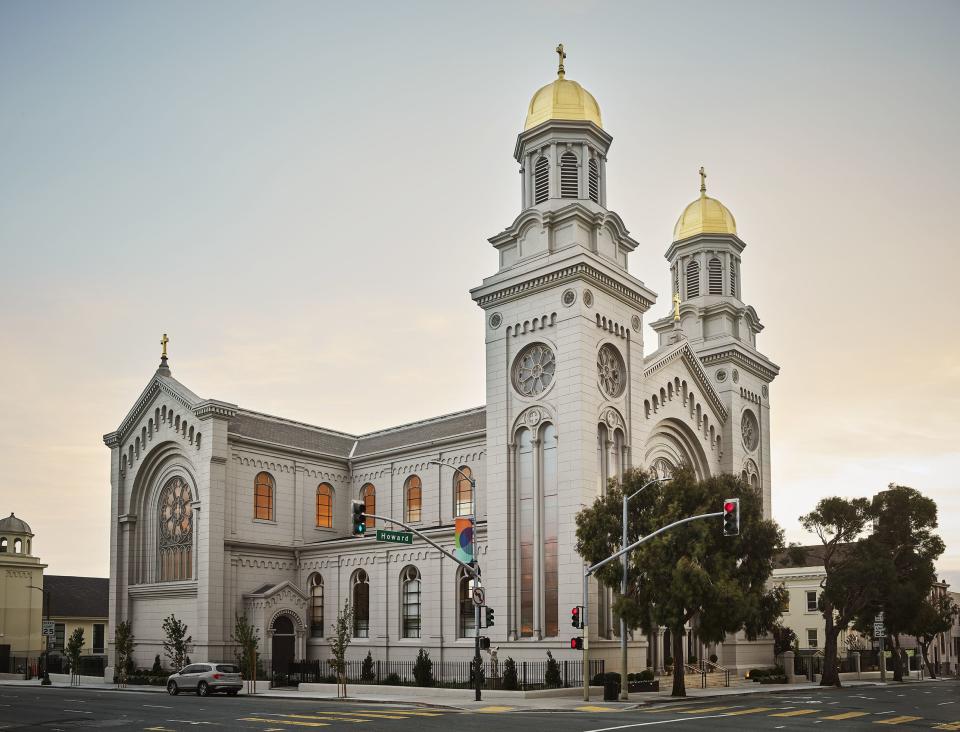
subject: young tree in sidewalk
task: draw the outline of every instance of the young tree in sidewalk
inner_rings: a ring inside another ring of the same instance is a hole
[[[163,647],[164,653],[170,662],[173,672],[180,672],[189,661],[187,655],[189,645],[192,641],[192,636],[188,635],[188,626],[172,614],[164,619],[162,629],[164,634]]]
[[[676,660],[672,695],[686,696],[682,667],[684,626],[696,617],[698,624],[697,636],[706,643],[721,642],[726,635],[744,630],[751,639],[772,629],[783,605],[783,588],[767,589],[766,583],[772,571],[774,554],[782,547],[782,532],[774,522],[763,519],[761,495],[731,475],[720,475],[700,482],[688,465],[675,469],[671,482],[647,488],[630,503],[628,515],[630,537],[638,538],[683,518],[720,511],[725,498],[740,498],[740,535],[723,537],[721,517],[684,524],[651,540],[629,555],[627,593],[616,600],[614,611],[623,616],[629,629],[641,628],[647,634],[660,625],[670,629],[673,646],[672,655]],[[622,495],[634,493],[652,477],[642,470],[629,471],[620,486],[611,485],[606,493],[577,515],[577,550],[591,564],[603,560],[621,547]],[[598,582],[619,592],[623,566],[618,560],[597,571]]]
[[[71,681],[72,685],[76,678],[76,685],[79,685],[80,667],[80,660],[84,643],[84,632],[82,627],[79,627],[74,630],[69,639],[66,646],[66,654],[70,661]]]
[[[257,657],[260,638],[257,630],[247,619],[246,615],[235,613],[235,625],[231,640],[239,646],[238,654],[241,670],[246,680],[253,683],[253,693],[256,693],[255,685],[257,674]]]
[[[333,657],[327,661],[337,674],[338,684],[338,696],[346,697],[346,655],[348,647],[352,639],[353,611],[348,600],[341,611],[337,613],[336,621],[332,626],[334,633],[331,643],[330,649]]]
[[[929,661],[929,647],[940,633],[949,632],[953,626],[953,620],[960,610],[953,602],[949,595],[944,594],[933,597],[929,596],[922,601],[916,609],[914,616],[907,627],[909,633],[915,636],[920,647],[923,664],[928,670],[930,678],[937,678],[936,669]]]
[[[125,686],[127,682],[129,668],[135,646],[134,637],[130,621],[122,621],[115,627],[114,647],[117,683],[121,686]]]

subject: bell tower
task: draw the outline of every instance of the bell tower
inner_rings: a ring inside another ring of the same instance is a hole
[[[499,269],[470,292],[485,314],[487,393],[487,566],[496,569],[483,579],[491,597],[505,598],[499,641],[556,641],[554,648],[566,648],[573,629],[564,620],[569,608],[581,603],[582,560],[576,551],[575,514],[605,489],[606,481],[627,469],[644,442],[632,425],[643,381],[642,317],[657,296],[627,271],[627,257],[637,246],[619,216],[607,207],[606,163],[613,137],[603,128],[599,104],[585,88],[566,77],[565,52],[561,44],[556,79],[534,93],[513,151],[521,172],[520,212],[510,225],[489,240],[499,254]]]

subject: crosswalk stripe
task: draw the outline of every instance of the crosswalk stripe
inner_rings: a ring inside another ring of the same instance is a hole
[[[868,715],[868,712],[860,712],[850,711],[852,712],[847,712],[824,717],[820,718],[826,720],[842,720],[854,718]]]
[[[485,713],[496,713],[512,711],[515,708],[508,706],[490,706],[486,707],[480,708],[474,711]]]
[[[245,718],[240,718],[239,721],[254,722],[261,722],[275,724],[279,724],[310,727],[318,727],[329,726],[329,724],[322,722],[311,722],[295,720],[290,720],[284,719],[282,720],[259,717],[249,717]]]
[[[575,709],[579,711],[590,712],[602,712],[619,711],[614,708],[603,707],[597,706],[589,706],[584,706],[578,707]]]
[[[799,709],[801,710],[796,710],[769,715],[772,717],[793,717],[815,713],[818,710],[808,709]]]
[[[695,708],[684,710],[683,709],[683,713],[690,714],[704,713],[725,710],[735,708],[730,706],[713,706],[715,707]]]
[[[876,724],[895,725],[917,720],[922,718],[919,716],[904,715],[883,720],[879,720],[875,722]]]
[[[358,723],[364,723],[372,720],[358,718],[348,714],[345,716],[341,714],[329,713],[323,716],[296,714],[292,714],[276,715],[278,720],[284,720],[288,718],[330,721],[338,721]]]
[[[685,711],[691,709],[691,707],[687,705],[675,706],[669,706],[655,705],[651,708],[640,710],[645,713],[661,713]]]
[[[409,718],[409,716],[405,716],[406,712],[396,714],[361,712],[350,712],[350,716],[363,717],[371,717],[377,719],[403,720]]]
[[[939,725],[932,729],[945,730],[960,730],[960,721],[957,722],[947,723]]]
[[[777,708],[765,707],[758,707],[754,708],[750,708],[731,712],[723,716],[736,716],[750,714],[760,713],[774,710]]]

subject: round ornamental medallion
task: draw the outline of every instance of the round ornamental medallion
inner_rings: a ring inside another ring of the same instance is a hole
[[[635,332],[640,330],[642,325],[640,317],[634,314],[631,321],[633,329]]]
[[[583,302],[588,308],[592,307],[594,300],[592,292],[589,290],[585,290],[583,294]]]
[[[545,343],[534,343],[527,346],[519,353],[514,362],[512,370],[512,378],[514,387],[518,393],[524,396],[537,396],[543,393],[552,383],[556,372],[556,361],[554,353]]]
[[[181,477],[173,477],[166,485],[162,491],[160,499],[160,519],[159,526],[162,538],[167,542],[175,544],[181,541],[188,541],[192,536],[192,493],[190,488]]]
[[[741,428],[743,443],[746,449],[750,451],[755,451],[759,444],[759,425],[756,417],[752,411],[748,409],[744,411],[741,422]]]
[[[572,289],[568,289],[563,292],[561,299],[564,306],[569,307],[573,305],[576,301],[577,297],[576,291]]]
[[[502,317],[499,312],[495,312],[490,316],[489,320],[489,324],[492,329],[498,329],[502,323]]]
[[[715,377],[718,382],[723,382],[727,379],[727,375],[726,370],[720,369],[716,371]]]
[[[531,409],[528,413],[526,419],[527,423],[531,425],[535,425],[539,423],[541,419],[541,415],[539,409]]]
[[[624,392],[626,372],[623,359],[616,347],[609,343],[603,345],[598,353],[597,362],[598,378],[601,389],[609,398],[617,398]]]
[[[761,391],[763,398],[768,398],[769,390],[768,392],[768,387],[765,383],[761,388]]]
[[[738,369],[734,369],[732,372],[732,378],[734,383],[739,383],[739,381],[740,377]]]

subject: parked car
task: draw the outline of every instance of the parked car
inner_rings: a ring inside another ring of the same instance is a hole
[[[168,677],[167,690],[170,695],[176,695],[182,691],[195,691],[198,696],[206,696],[220,692],[224,692],[232,696],[236,696],[243,686],[240,670],[237,665],[228,663],[194,663],[185,667],[179,672],[172,674]]]

